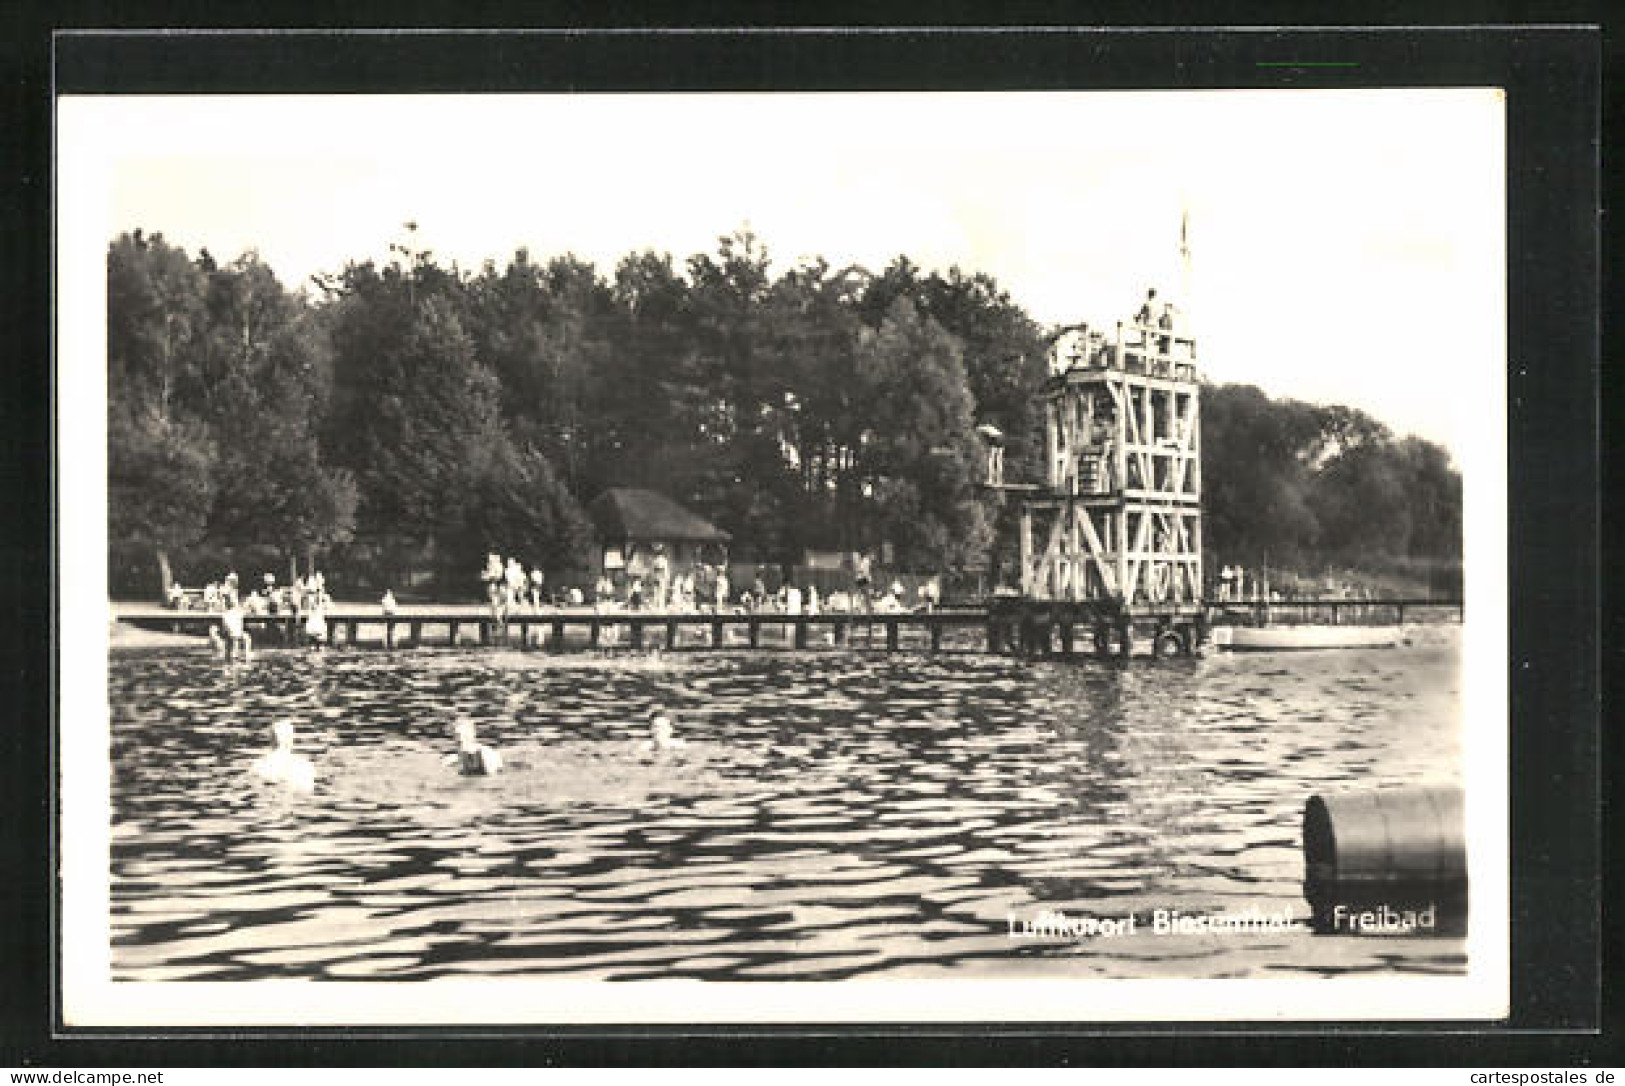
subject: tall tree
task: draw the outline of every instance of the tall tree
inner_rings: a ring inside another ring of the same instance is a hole
[[[214,492],[215,446],[187,395],[196,382],[203,317],[203,277],[182,250],[168,245],[160,234],[146,236],[140,230],[120,235],[110,244],[107,263],[108,443],[109,532],[111,540],[153,549],[161,591],[167,593],[172,578],[169,551],[198,541],[206,530],[209,504]]]
[[[1314,408],[1290,401],[1273,402],[1254,386],[1226,385],[1204,387],[1202,405],[1202,442],[1207,544],[1221,559],[1254,565],[1298,563],[1317,546],[1321,529],[1310,499],[1311,481],[1308,464],[1321,439]]]
[[[857,351],[857,378],[863,409],[856,467],[868,521],[882,539],[895,545],[898,562],[906,567],[964,569],[983,565],[992,537],[991,521],[975,490],[980,455],[974,431],[973,402],[967,384],[959,341],[930,318],[921,316],[910,299],[901,296],[892,302],[878,328],[861,333]]]
[[[537,266],[522,249],[500,276],[491,266],[469,284],[466,323],[477,353],[499,379],[505,416],[518,436],[536,446],[560,470],[566,482],[577,491],[595,490],[593,474],[599,460],[600,418],[613,373],[614,349],[610,340],[617,326],[613,295],[591,265],[568,255]]]
[[[186,413],[185,398],[198,375],[204,320],[204,277],[182,249],[169,245],[160,234],[147,235],[139,230],[121,235],[109,245],[107,286],[109,398],[130,407],[140,404],[163,419]]]
[[[682,395],[673,405],[677,427],[686,434],[696,455],[686,497],[701,511],[743,541],[754,541],[766,550],[775,549],[776,504],[770,480],[775,479],[781,463],[772,420],[764,417],[763,406],[771,404],[773,376],[766,364],[771,333],[764,306],[771,283],[769,254],[752,232],[743,229],[719,240],[717,254],[696,254],[689,259],[689,309],[692,349],[684,354],[670,384]]]
[[[1005,434],[1006,466],[1014,478],[1038,478],[1042,468],[1043,433],[1042,386],[1048,372],[1043,332],[991,277],[983,273],[967,274],[952,266],[946,276],[934,272],[920,283],[923,310],[960,341],[977,422],[991,423]]]
[[[150,406],[113,403],[109,412],[108,528],[110,540],[152,548],[157,566],[160,591],[167,595],[172,579],[170,552],[199,541],[206,531],[208,510],[215,491],[214,469],[215,449],[203,425],[163,416]]]
[[[482,548],[521,554],[580,555],[579,508],[539,449],[516,447],[503,411],[503,383],[477,356],[475,339],[465,325],[489,317],[491,299],[469,299],[462,282],[421,261],[414,269],[350,267],[334,305],[335,395],[329,430],[339,462],[353,470],[359,487],[358,531],[370,540],[407,542],[433,555],[441,573],[470,582]]]
[[[209,274],[209,335],[206,340],[205,400],[220,451],[218,485],[209,534],[221,542],[269,544],[279,547],[296,573],[298,559],[352,537],[358,493],[352,472],[326,465],[319,442],[321,417],[330,392],[332,371],[327,340],[301,298],[287,293],[253,253]]]

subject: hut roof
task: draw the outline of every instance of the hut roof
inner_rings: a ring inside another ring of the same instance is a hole
[[[723,542],[731,539],[729,534],[662,494],[651,490],[632,488],[609,488],[593,500],[587,509],[600,539],[611,540],[704,542]]]

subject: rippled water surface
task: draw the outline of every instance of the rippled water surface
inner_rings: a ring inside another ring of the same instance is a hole
[[[1457,776],[1460,751],[1457,630],[1434,628],[1406,649],[1212,657],[1195,661],[1031,664],[987,656],[813,652],[603,658],[492,650],[261,652],[251,664],[221,665],[204,652],[116,652],[111,660],[113,965],[116,979],[429,978],[450,975],[747,980],[864,977],[1279,976],[1463,969],[1459,940],[1317,937],[1303,931],[1076,940],[1011,938],[1010,922],[1058,909],[1070,917],[1149,918],[1158,908],[1195,915],[1290,909],[1303,916],[1299,827],[1304,799],[1318,791]],[[278,718],[297,723],[297,748],[318,766],[314,794],[289,794],[246,773]],[[462,778],[442,766],[453,718],[468,715],[509,763],[495,778]],[[655,758],[635,749],[654,701],[676,708],[687,747]]]

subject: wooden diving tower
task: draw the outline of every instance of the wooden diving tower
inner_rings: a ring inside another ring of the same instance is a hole
[[[1137,637],[1146,637],[1155,656],[1194,652],[1206,637],[1202,566],[1200,400],[1195,345],[1172,306],[1156,304],[1154,291],[1133,321],[1118,322],[1112,337],[1079,324],[1062,331],[1053,344],[1045,389],[1046,479],[1023,496],[1020,512],[1019,575],[1024,644],[1032,651],[1048,651],[1056,627],[1066,653],[1078,628],[1091,632],[1097,655],[1129,655]]]

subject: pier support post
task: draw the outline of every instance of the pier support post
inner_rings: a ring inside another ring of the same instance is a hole
[[[834,643],[836,647],[844,648],[847,644],[848,638],[848,623],[844,621],[836,621],[834,625]]]
[[[1066,657],[1072,657],[1074,650],[1074,625],[1069,621],[1062,621],[1060,627],[1061,653]]]
[[[549,649],[554,652],[563,652],[565,641],[565,626],[562,618],[555,618],[551,625]]]
[[[1048,653],[1050,629],[1048,625],[1040,621],[1035,615],[1029,613],[1022,616],[1019,628],[1019,642],[1021,653],[1028,657]]]
[[[418,620],[413,620],[410,624],[409,633],[412,648],[421,647],[422,641],[422,622]]]
[[[632,620],[629,624],[630,647],[634,650],[641,650],[643,647],[643,622],[636,620]]]
[[[750,648],[755,649],[760,647],[760,622],[756,616],[752,615],[748,621],[748,640]]]
[[[665,648],[668,650],[673,650],[677,648],[678,631],[678,622],[674,619],[668,619],[665,626],[666,636]]]
[[[930,648],[933,653],[941,652],[942,644],[942,623],[935,621],[928,621],[930,636]]]
[[[453,620],[449,622],[449,643],[453,648],[458,644],[458,640],[461,624],[459,621]]]
[[[395,624],[393,620],[386,620],[384,624],[384,648],[391,651],[395,648],[395,639],[394,634]]]
[[[899,620],[894,617],[886,621],[886,651],[891,652],[897,651],[899,646]]]
[[[1178,655],[1183,651],[1183,636],[1174,629],[1170,620],[1166,618],[1158,619],[1156,627],[1152,635],[1152,654],[1154,658],[1163,658]]]
[[[601,623],[596,614],[591,620],[589,624],[589,642],[592,649],[599,649],[601,642]]]
[[[723,648],[725,641],[725,628],[723,623],[719,618],[714,618],[711,623],[711,646],[714,648]]]

